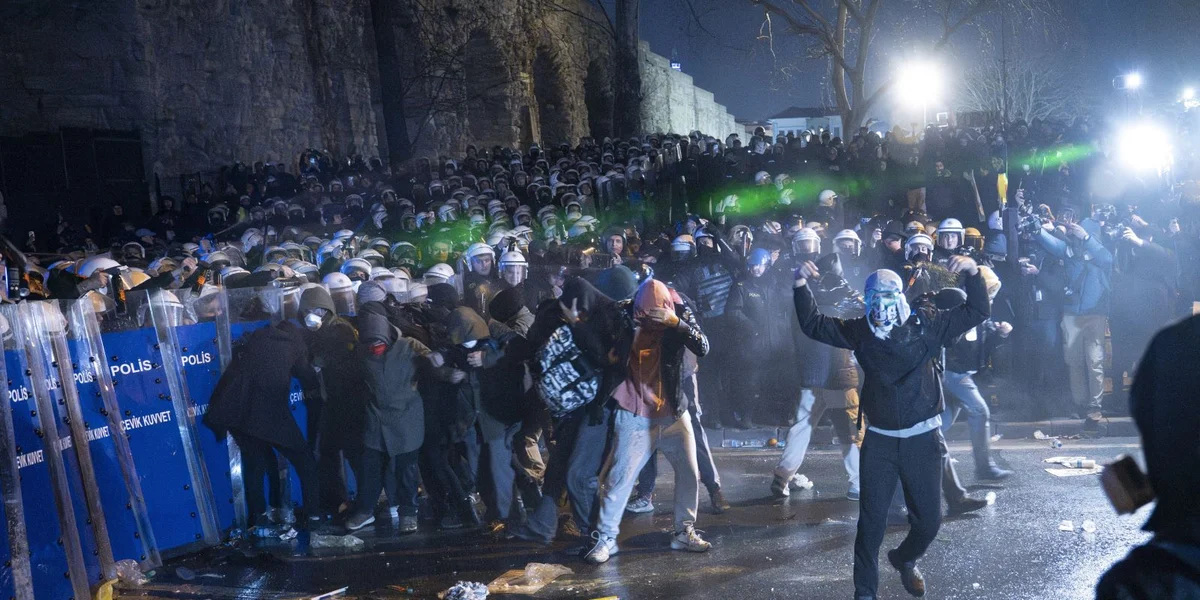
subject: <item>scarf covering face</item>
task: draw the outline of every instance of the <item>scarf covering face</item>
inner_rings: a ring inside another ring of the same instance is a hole
[[[641,325],[641,321],[653,308],[673,310],[676,303],[683,303],[678,295],[665,284],[657,280],[647,279],[640,287],[634,298],[634,318],[640,322],[636,327],[627,366],[629,376],[615,389],[614,396],[621,407],[639,416],[654,418],[669,416],[671,409],[665,396],[661,374],[662,352],[661,346],[665,329],[660,325]]]
[[[866,282],[865,298],[868,324],[876,337],[880,339],[886,339],[893,328],[904,324],[912,313],[902,289],[902,280],[895,272],[888,270],[879,270],[869,276]]]

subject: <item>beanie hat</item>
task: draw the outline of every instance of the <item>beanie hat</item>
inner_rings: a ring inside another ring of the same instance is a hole
[[[361,283],[358,289],[356,298],[358,306],[362,306],[370,302],[382,302],[387,296],[387,292],[379,283],[372,281],[367,281]]]
[[[428,287],[428,301],[432,304],[452,309],[459,304],[459,294],[452,284],[440,283]]]

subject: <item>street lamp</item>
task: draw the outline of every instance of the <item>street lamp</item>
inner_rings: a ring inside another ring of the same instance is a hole
[[[913,107],[921,106],[923,117],[923,127],[927,125],[927,108],[930,101],[936,102],[940,99],[943,89],[944,81],[940,68],[933,63],[924,61],[916,61],[905,65],[900,68],[896,76],[896,85],[900,100],[906,105]]]

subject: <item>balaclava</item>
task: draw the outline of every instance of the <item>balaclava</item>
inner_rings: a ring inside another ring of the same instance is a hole
[[[888,270],[878,270],[868,277],[865,284],[865,296],[868,324],[876,337],[880,339],[886,339],[893,328],[904,324],[912,312],[903,293],[902,279],[895,272]]]

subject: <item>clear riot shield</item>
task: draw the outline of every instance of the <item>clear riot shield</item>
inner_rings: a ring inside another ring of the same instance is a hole
[[[3,559],[9,565],[8,576],[0,582],[0,596],[7,595],[18,600],[34,600],[33,576],[31,568],[31,551],[26,525],[25,496],[22,491],[19,471],[20,467],[15,439],[12,410],[0,410],[0,493],[3,503],[5,527],[0,533],[4,538],[0,543],[0,548],[7,549],[9,555]],[[0,338],[8,340],[13,337],[12,329],[6,317],[0,313]],[[0,361],[0,380],[8,381],[7,361]],[[19,401],[13,397],[13,387],[9,385],[8,404],[11,408]]]
[[[196,422],[197,406],[192,397],[185,371],[186,360],[201,361],[197,364],[220,364],[215,355],[209,352],[207,363],[200,357],[185,354],[180,339],[188,330],[187,314],[180,300],[172,291],[154,290],[147,293],[150,319],[156,334],[158,348],[161,354],[164,375],[169,387],[169,399],[174,412],[175,421],[189,473],[203,540],[206,544],[215,545],[221,542],[221,529],[212,491],[212,484],[204,458]],[[209,331],[213,351],[215,352],[215,331]]]
[[[78,373],[78,365],[71,353],[67,339],[68,320],[56,302],[23,303],[19,312],[24,319],[22,324],[28,339],[37,341],[33,347],[26,347],[30,363],[37,363],[40,357],[42,368],[46,371],[47,386],[57,405],[57,427],[64,446],[63,451],[73,485],[72,496],[76,506],[77,519],[90,525],[90,539],[103,579],[115,579],[116,571],[106,517],[99,491],[101,484],[97,479],[90,443],[99,432],[88,431],[90,423],[81,406],[77,382],[91,378],[89,372]]]
[[[123,423],[103,338],[101,334],[99,318],[92,301],[65,301],[61,306],[68,319],[68,342],[82,416],[99,488],[99,497],[107,519],[111,547],[115,560],[134,559],[146,570],[161,566],[162,560],[151,523],[140,479],[127,436],[121,434]]]
[[[108,367],[120,412],[121,428],[127,439],[141,480],[151,528],[160,551],[165,556],[177,555],[201,544],[215,544],[220,540],[207,474],[197,472],[203,468],[194,423],[190,418],[178,342],[169,324],[184,321],[177,298],[173,301],[144,292],[128,292],[117,310],[103,314],[100,326],[109,363]]]
[[[182,314],[180,322],[174,329],[179,345],[180,362],[191,402],[186,410],[195,424],[196,435],[207,474],[216,512],[216,522],[220,532],[238,522],[238,498],[241,494],[234,488],[227,436],[218,437],[200,422],[206,412],[223,370],[221,359],[222,345],[228,346],[229,340],[227,301],[222,290],[216,286],[205,286],[198,290],[183,288],[168,292],[174,296],[163,296],[170,305],[169,310]]]
[[[26,531],[32,564],[37,566],[32,578],[35,595],[40,598],[89,597],[89,571],[80,536],[64,454],[46,370],[37,347],[39,340],[25,327],[31,319],[27,314],[38,302],[0,306],[0,311],[12,329],[12,336],[4,341],[6,369],[12,380],[9,386],[9,398],[12,409],[13,430],[21,490],[24,501]]]

